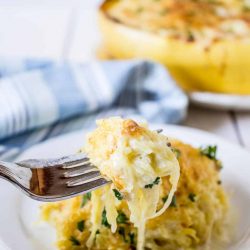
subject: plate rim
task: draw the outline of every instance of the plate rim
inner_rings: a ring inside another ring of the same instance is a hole
[[[229,94],[225,93],[201,91],[189,91],[191,92],[187,92],[187,94],[191,103],[197,106],[214,109],[217,110],[221,110],[246,111],[250,111],[250,95]]]

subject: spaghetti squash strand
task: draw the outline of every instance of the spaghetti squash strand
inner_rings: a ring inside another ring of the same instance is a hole
[[[120,118],[110,118],[110,119],[98,121],[98,128],[89,135],[85,151],[89,157],[92,163],[100,169],[101,173],[109,178],[121,193],[123,193],[130,212],[130,222],[134,224],[138,231],[137,240],[137,249],[142,250],[144,247],[146,223],[148,219],[158,216],[166,210],[170,203],[176,190],[179,174],[179,163],[171,149],[168,146],[168,141],[166,137],[154,131],[150,131],[146,126],[139,125],[131,120],[124,120]],[[114,195],[109,187],[105,189],[104,193],[99,196],[98,204],[104,203],[108,222],[111,226],[111,231],[114,233],[117,227],[116,220],[117,214],[115,204]],[[162,182],[160,177],[169,176],[172,187],[167,200],[163,207],[160,211],[156,212],[160,197],[160,191]],[[95,231],[100,224],[95,215],[92,215],[93,219],[93,227]],[[100,209],[93,209],[92,214],[97,212],[101,213]],[[89,241],[93,239],[92,233]],[[102,145],[101,149],[98,145]]]

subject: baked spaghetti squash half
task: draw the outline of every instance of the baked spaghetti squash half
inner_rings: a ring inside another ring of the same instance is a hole
[[[99,17],[100,27],[103,39],[103,48],[110,57],[119,59],[138,58],[144,58],[154,60],[167,66],[173,76],[183,88],[190,91],[193,90],[243,94],[250,94],[250,76],[248,72],[250,65],[250,58],[248,55],[250,52],[250,2],[246,0],[158,0],[107,0],[100,6]]]

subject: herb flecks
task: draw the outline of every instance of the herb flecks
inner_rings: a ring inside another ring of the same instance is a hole
[[[195,202],[197,197],[196,198],[196,194],[192,193],[189,193],[188,198],[191,200],[189,201]]]
[[[220,170],[223,168],[221,161],[217,159],[217,147],[216,145],[212,146],[213,145],[209,145],[205,147],[200,147],[200,152],[201,154],[206,156],[210,159],[215,161],[217,169]]]
[[[176,195],[174,195],[170,204],[170,207],[177,207],[177,204]],[[168,197],[168,195],[162,198],[163,203],[165,203],[167,201]]]
[[[144,186],[146,188],[151,188],[155,185],[158,185],[160,182],[160,177],[157,177],[153,182]]]
[[[118,232],[123,238],[124,242],[128,242],[126,238],[125,229],[124,227],[120,227],[118,228]]]
[[[158,129],[155,131],[159,134],[163,132],[163,129]]]
[[[127,224],[128,222],[128,218],[124,212],[120,211],[118,211],[118,215],[116,219],[118,225],[119,224]]]
[[[200,147],[200,152],[203,156],[204,155],[213,160],[217,160],[216,156],[217,152],[217,146],[215,145],[213,146],[209,145],[205,147]]]
[[[179,159],[181,155],[181,151],[180,150],[176,148],[172,148],[172,151],[175,155],[177,159]]]
[[[71,241],[73,246],[80,246],[81,245],[79,240],[78,240],[73,236],[71,236],[69,240]]]
[[[85,206],[90,199],[91,201],[91,192],[87,192],[89,193],[84,194],[82,198],[81,208]]]
[[[135,234],[133,233],[129,233],[128,235],[130,240],[130,243],[133,247],[135,244]]]
[[[77,225],[77,229],[81,232],[83,232],[85,224],[85,222],[86,221],[82,220],[78,222]]]
[[[123,198],[122,194],[116,189],[113,189],[114,194],[115,196],[118,200],[122,200]]]
[[[112,227],[111,226],[108,222],[106,214],[106,210],[105,207],[102,213],[102,220],[101,224],[106,227],[108,228]]]
[[[174,195],[170,205],[170,207],[177,207],[177,204],[176,195]]]

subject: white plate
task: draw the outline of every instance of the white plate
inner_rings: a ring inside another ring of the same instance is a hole
[[[195,146],[214,144],[218,145],[218,156],[223,162],[224,167],[221,173],[223,184],[232,195],[231,199],[236,208],[239,215],[234,242],[229,249],[233,249],[250,250],[250,187],[249,183],[250,177],[250,154],[239,146],[230,143],[211,134],[202,131],[179,126],[161,125],[153,125],[152,129],[160,128],[164,128],[164,133],[172,137],[178,138]],[[54,249],[53,243],[55,240],[55,232],[45,224],[38,222],[39,208],[38,210],[39,203],[26,197],[14,187],[0,179],[0,237],[4,243],[0,242],[0,249],[7,249],[2,245],[4,244],[12,250],[37,250]],[[20,159],[38,157],[36,158],[55,157],[73,153],[83,145],[86,131],[80,131],[53,139],[39,145],[35,146],[23,153]],[[241,240],[242,244],[235,246]]]

